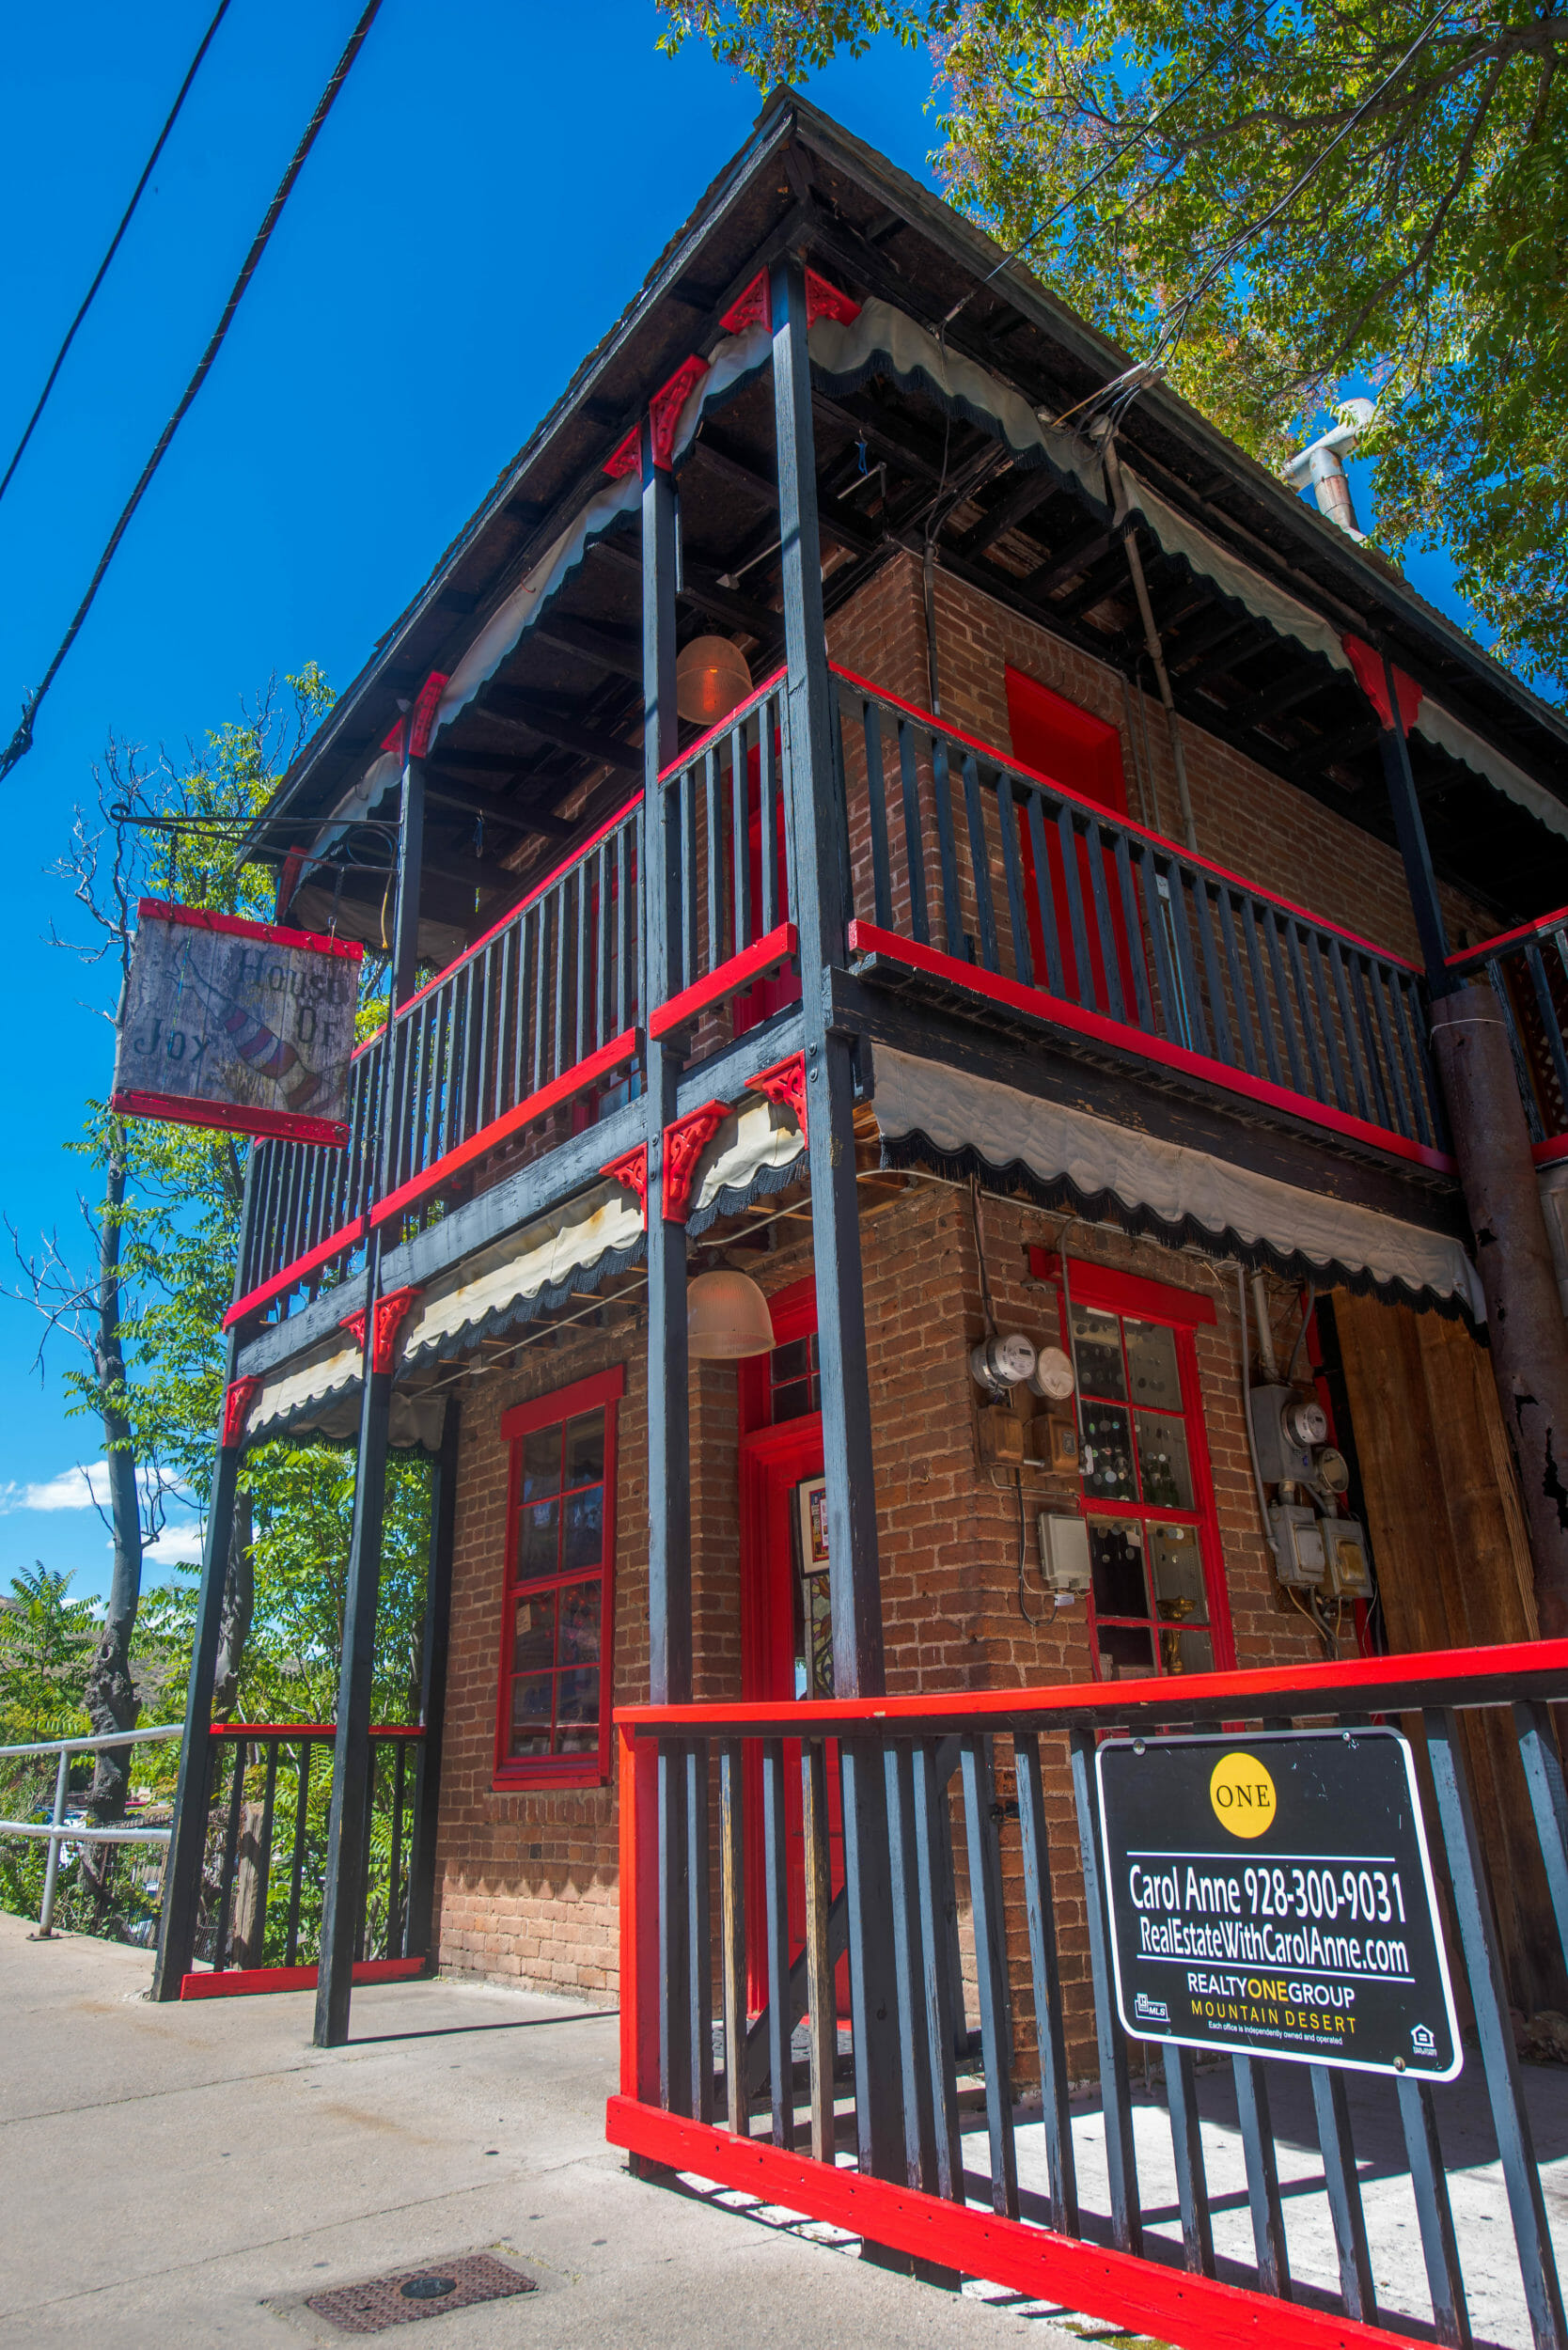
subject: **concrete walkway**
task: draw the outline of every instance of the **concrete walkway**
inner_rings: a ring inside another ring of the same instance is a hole
[[[1014,2311],[892,2276],[786,2228],[632,2179],[602,2131],[618,2057],[617,2019],[554,2000],[444,1983],[382,1986],[355,1992],[352,2044],[331,2053],[308,2046],[313,1998],[297,1994],[155,2007],[147,2002],[148,1955],[80,1937],[34,1945],[25,1921],[0,1914],[0,2349],[282,2350],[352,2341],[302,2308],[306,2295],[390,2271],[494,2248],[539,2280],[538,2294],[447,2313],[391,2339],[431,2350],[628,2350],[689,2344],[783,2350],[959,2345],[996,2350],[1027,2338],[1040,2350],[1069,2350],[1068,2337]]]

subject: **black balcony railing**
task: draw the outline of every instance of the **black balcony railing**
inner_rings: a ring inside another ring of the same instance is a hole
[[[1497,996],[1511,1046],[1537,1159],[1556,1159],[1568,1151],[1568,909],[1561,909],[1529,925],[1451,956],[1449,966],[1464,979],[1486,979]]]
[[[1408,1158],[1446,1165],[1446,1134],[1428,1047],[1422,980],[1414,966],[1073,794],[864,681],[836,670],[840,747],[848,795],[854,900],[852,943],[877,969],[905,984],[955,987],[1001,1014],[1021,1013],[1357,1137]]]

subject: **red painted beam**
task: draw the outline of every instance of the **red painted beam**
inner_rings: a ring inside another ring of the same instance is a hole
[[[532,1094],[471,1137],[372,1205],[369,1219],[377,1227],[447,1181],[525,1125],[583,1092],[635,1056],[639,1033],[635,1027],[622,1033]]]
[[[350,1132],[348,1124],[252,1105],[166,1095],[136,1089],[118,1089],[111,1093],[109,1107],[123,1115],[183,1123],[261,1137],[296,1140],[324,1148],[342,1148]]]
[[[798,938],[795,925],[786,921],[653,1010],[649,1023],[651,1035],[658,1039],[686,1025],[711,1005],[727,1000],[770,974],[798,952]]]
[[[959,986],[970,994],[1160,1064],[1436,1172],[1453,1173],[1452,1157],[1236,1068],[1033,987],[976,967],[949,955],[857,919],[850,923],[848,938],[852,951],[876,955]]]
[[[618,2094],[606,2102],[606,2137],[610,2143],[898,2250],[1189,2350],[1416,2350],[1409,2337],[1104,2248],[783,2151],[761,2139],[741,2138]]]
[[[337,1257],[350,1249],[367,1235],[368,1226],[365,1217],[358,1217],[334,1232],[248,1293],[236,1301],[226,1313],[223,1327],[230,1328]]]
[[[263,1737],[337,1739],[337,1730],[334,1724],[303,1722],[263,1723],[241,1721],[224,1721],[211,1723],[209,1733],[213,1738],[239,1741],[259,1740]],[[372,1739],[418,1739],[427,1734],[422,1725],[373,1725],[367,1734]]]
[[[1534,1163],[1538,1166],[1554,1165],[1568,1156],[1568,1134],[1548,1137],[1540,1143],[1533,1145],[1531,1153]]]
[[[317,1987],[318,1968],[315,1963],[290,1966],[237,1968],[186,1974],[182,1977],[180,1998],[184,2000],[306,1990]],[[353,1982],[357,1985],[414,1979],[426,1973],[428,1962],[424,1957],[355,1962],[353,1970]]]
[[[1168,1677],[955,1693],[733,1704],[633,1705],[616,1708],[615,1723],[635,1737],[698,1732],[704,1736],[833,1734],[884,1722],[888,1733],[1020,1727],[1066,1728],[1075,1723],[1119,1724],[1152,1712],[1172,1719],[1222,1715],[1230,1721],[1287,1713],[1304,1717],[1351,1707],[1371,1712],[1409,1711],[1429,1703],[1453,1707],[1511,1702],[1515,1697],[1568,1698],[1568,1637],[1460,1649],[1364,1657],[1330,1664],[1185,1674],[1177,1690]]]

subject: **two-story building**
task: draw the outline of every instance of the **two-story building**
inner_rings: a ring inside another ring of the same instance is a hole
[[[1528,1412],[1504,1410],[1485,1328],[1501,1280],[1529,1344],[1563,1353],[1544,1214],[1568,1120],[1561,933],[1541,918],[1568,899],[1568,728],[1359,540],[1251,461],[930,194],[788,91],[779,96],[288,774],[278,918],[392,948],[396,1019],[357,1056],[349,1147],[263,1142],[252,1156],[193,1722],[201,1731],[235,1472],[245,1445],[296,1434],[357,1442],[360,1465],[318,2036],[343,2037],[363,1890],[370,1648],[385,1446],[420,1443],[439,1457],[427,1717],[406,1949],[448,1971],[613,1998],[621,1985],[619,1706],[903,1697],[1192,1676],[1537,1637],[1563,1583],[1540,1518]],[[745,1816],[745,2009],[759,2016],[807,1931],[813,1852],[835,1889],[865,1861],[883,1794],[848,1767],[829,1794],[725,1780]],[[1512,1738],[1489,1716],[1468,1743],[1514,2004],[1560,2004],[1562,1972]],[[708,1792],[666,1761],[647,1800],[661,1827],[652,1923],[666,1966],[690,1968],[681,1886],[707,1887]],[[190,1966],[209,1785],[196,1762],[172,1865],[160,1982],[170,1997]],[[1058,1914],[1069,2071],[1093,2070],[1086,1925],[1064,1887]],[[1469,1088],[1433,1025],[1455,1001],[1492,1008],[1493,1062]],[[853,1887],[823,1950],[869,1969]],[[997,1803],[1002,1899],[1022,1904],[1005,1769]],[[396,889],[357,828],[400,823]],[[958,1856],[959,1977],[975,1972],[965,1861]],[[1066,1761],[1044,1760],[1046,1815],[1071,1819]],[[1477,1249],[1477,1167],[1507,1194]],[[1021,1928],[1011,2027],[1033,2044]],[[1501,1068],[1517,1132],[1475,1106]],[[762,1869],[775,1835],[789,1901]]]

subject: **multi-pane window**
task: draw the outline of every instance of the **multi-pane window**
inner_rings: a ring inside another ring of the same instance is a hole
[[[1203,1671],[1233,1662],[1199,1390],[1193,1320],[1211,1318],[1179,1291],[1086,1270],[1074,1278],[1072,1333],[1078,1382],[1082,1506],[1089,1524],[1091,1576],[1089,1608],[1095,1670],[1103,1679]],[[1172,1319],[1158,1319],[1159,1304],[1168,1296]]]
[[[619,1369],[516,1408],[503,1418],[502,1434],[511,1443],[506,1588],[495,1774],[498,1785],[597,1783],[607,1766],[614,1508],[616,1408],[624,1376]]]
[[[816,1328],[806,1335],[776,1347],[768,1357],[768,1421],[776,1425],[821,1410],[821,1384]]]

